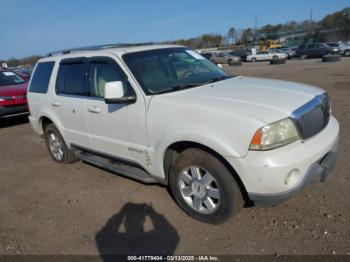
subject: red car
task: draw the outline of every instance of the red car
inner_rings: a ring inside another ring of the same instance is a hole
[[[0,119],[6,117],[19,115],[28,113],[27,99],[26,94],[28,85],[28,81],[24,80],[22,77],[15,73],[10,70],[4,69],[0,69]]]

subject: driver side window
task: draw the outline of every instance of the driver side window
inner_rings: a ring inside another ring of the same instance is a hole
[[[94,58],[90,60],[89,66],[90,94],[93,97],[99,97],[103,98],[104,94],[105,84],[108,82],[118,81],[122,81],[124,88],[124,92],[126,96],[132,94],[132,89],[127,79],[127,78],[122,70],[115,62],[108,59],[102,58]]]

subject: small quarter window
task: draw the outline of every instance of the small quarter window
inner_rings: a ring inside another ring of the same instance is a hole
[[[31,83],[29,88],[29,92],[38,93],[47,93],[50,79],[51,75],[55,62],[39,62],[32,77]]]

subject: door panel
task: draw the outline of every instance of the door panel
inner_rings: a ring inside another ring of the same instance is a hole
[[[105,83],[115,81],[122,81],[124,86],[125,95],[135,94],[125,74],[113,58],[101,57],[96,58],[92,57],[88,61],[90,90],[92,96],[87,100],[85,110],[90,131],[90,135],[92,142],[93,148],[101,152],[105,153],[136,162],[146,167],[147,138],[145,120],[145,104],[142,98],[138,98],[136,102],[132,104],[106,104],[104,98],[104,87]]]
[[[86,119],[85,104],[85,98],[66,95],[56,95],[51,102],[52,109],[56,114],[59,120],[62,124],[64,128],[63,132],[64,137],[71,143],[87,147],[91,146],[89,131]]]
[[[85,101],[88,89],[86,73],[86,58],[75,58],[73,59],[63,59],[60,64],[57,76],[56,87],[54,93],[51,97],[50,106],[58,118],[59,122],[64,126],[62,131],[64,136],[69,142],[88,147],[91,146],[89,131],[86,119],[85,108]]]

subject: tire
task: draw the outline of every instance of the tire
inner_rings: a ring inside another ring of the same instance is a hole
[[[272,58],[273,60],[277,60],[278,58],[278,56],[273,56]]]
[[[344,52],[344,56],[348,56],[346,57],[350,56],[350,50],[345,50]]]
[[[190,148],[183,151],[175,160],[170,170],[169,182],[171,191],[174,198],[177,203],[187,214],[196,219],[207,223],[218,224],[223,222],[238,212],[244,206],[244,200],[239,187],[232,174],[218,158],[203,150],[194,148]],[[205,181],[211,181],[211,183],[205,183]],[[201,203],[197,205],[194,203]]]
[[[270,60],[270,62],[271,65],[281,64],[285,64],[286,63],[286,59],[274,59]]]
[[[322,57],[322,62],[339,62],[341,60],[341,56],[339,55],[326,55]]]
[[[251,60],[252,63],[253,61],[253,63],[257,61],[257,60],[254,56]]]
[[[300,59],[307,59],[308,57],[308,55],[306,54],[304,54],[300,56]]]
[[[233,63],[232,59],[229,59],[228,61],[228,65],[232,66],[233,64]]]
[[[68,148],[61,135],[57,128],[56,128],[54,124],[50,123],[52,124],[47,125],[44,135],[46,142],[47,147],[50,154],[54,161],[61,163],[67,164],[72,163],[78,161],[73,151]]]

